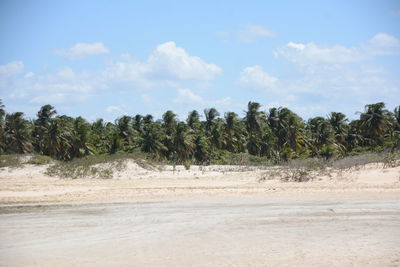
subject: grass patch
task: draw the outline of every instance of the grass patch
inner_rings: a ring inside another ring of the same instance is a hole
[[[9,155],[1,155],[0,158],[0,168],[7,167],[16,168],[22,166],[23,162],[22,157],[23,159],[24,155],[16,154],[13,154]]]
[[[49,164],[52,160],[53,159],[48,156],[42,155],[35,155],[37,154],[33,155],[25,162],[26,164],[41,165]]]
[[[218,159],[211,161],[210,164],[215,165],[230,165],[251,166],[268,166],[272,165],[272,164],[271,160],[266,157],[264,157],[254,156],[247,153],[231,153],[226,151],[222,151]]]

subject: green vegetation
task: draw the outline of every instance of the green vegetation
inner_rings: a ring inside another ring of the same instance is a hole
[[[25,164],[44,165],[50,163],[52,159],[51,158],[47,156],[34,154],[34,155],[15,154],[12,154],[8,155],[0,155],[0,168],[5,167],[11,167],[13,168],[23,166],[21,165]]]
[[[55,165],[52,171],[62,173],[65,166],[73,167],[77,159],[85,159],[90,167],[76,170],[76,178],[89,172],[95,175],[104,176],[95,172],[93,159],[105,159],[111,155],[130,155],[138,159],[147,159],[175,164],[184,164],[187,169],[192,164],[219,164],[264,165],[306,159],[328,160],[366,152],[395,151],[400,148],[400,106],[392,112],[386,109],[384,103],[369,104],[356,120],[350,121],[341,112],[332,112],[327,118],[321,117],[310,118],[307,122],[288,108],[272,108],[267,111],[260,111],[261,105],[255,102],[249,102],[243,118],[233,112],[227,112],[223,116],[214,108],[204,110],[204,120],[200,119],[200,114],[195,110],[189,113],[186,120],[179,120],[173,111],[166,111],[160,120],[156,120],[150,115],[123,116],[112,122],[104,122],[102,118],[90,123],[81,117],[74,118],[64,115],[58,115],[54,107],[46,104],[39,110],[35,119],[27,120],[21,112],[7,114],[0,100],[0,154],[16,154],[35,153],[46,157],[31,159],[31,163],[36,164],[48,162],[49,158],[64,161]],[[0,164],[5,164],[2,158]]]
[[[70,161],[58,161],[54,164],[48,167],[45,173],[50,176],[55,176],[63,178],[70,178],[74,179],[81,178],[99,178],[108,179],[113,177],[114,171],[119,170],[123,170],[126,166],[126,159],[134,159],[137,164],[144,168],[154,168],[149,161],[143,159],[146,157],[141,153],[127,153],[122,152],[114,154],[91,155],[81,158],[76,158]]]

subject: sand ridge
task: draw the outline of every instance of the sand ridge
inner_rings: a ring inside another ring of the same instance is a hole
[[[363,196],[371,198],[385,198],[396,199],[400,198],[400,167],[388,168],[383,168],[382,164],[372,164],[343,171],[329,170],[314,177],[313,181],[305,182],[281,182],[279,175],[274,178],[271,174],[277,173],[277,167],[270,167],[220,166],[216,165],[208,166],[192,166],[188,171],[182,166],[158,166],[150,168],[144,168],[132,161],[128,161],[124,169],[116,171],[112,179],[69,179],[46,176],[45,171],[47,166],[24,165],[19,168],[0,168],[0,203],[5,204],[17,203],[54,202],[88,202],[161,200],[196,198],[235,197],[247,197],[252,196],[272,198],[327,197],[333,198],[337,197],[356,198]]]

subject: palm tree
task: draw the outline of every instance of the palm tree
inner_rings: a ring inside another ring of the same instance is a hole
[[[22,112],[16,112],[11,114],[7,114],[5,118],[5,132],[6,150],[10,152],[17,153],[26,153],[32,151],[32,145],[30,139],[31,126],[28,120],[24,119]]]
[[[35,150],[39,153],[46,155],[49,155],[49,146],[48,148],[49,142],[48,143],[49,135],[49,128],[54,115],[57,113],[53,106],[49,105],[43,105],[37,114],[37,118],[34,122],[33,138]]]
[[[329,122],[331,125],[334,131],[335,137],[336,142],[340,144],[344,144],[344,140],[348,129],[348,120],[344,114],[339,112],[331,112],[329,116],[328,117]]]
[[[248,105],[248,109],[246,113],[245,120],[248,133],[253,132],[257,132],[261,130],[262,122],[261,123],[263,113],[258,110],[262,106],[258,103],[254,102],[249,102]]]
[[[4,103],[3,105],[1,98],[0,101],[0,121],[3,121],[4,119],[5,113],[6,115],[5,111],[5,108]]]
[[[205,109],[204,112],[206,120],[205,122],[206,128],[206,130],[209,134],[211,131],[211,130],[214,120],[220,115],[218,111],[214,108],[209,108],[211,109]]]
[[[73,120],[73,128],[72,149],[71,153],[73,158],[76,157],[80,158],[94,153],[95,149],[89,141],[90,131],[90,125],[86,120],[81,117],[79,117]]]
[[[319,149],[324,145],[331,144],[333,143],[334,133],[332,127],[329,122],[329,121],[322,117],[320,117],[310,118],[307,124],[307,129],[310,131],[312,144],[318,149]]]
[[[140,133],[143,131],[143,116],[139,114],[138,114],[134,116],[133,121],[133,126],[136,131]]]
[[[177,121],[176,119],[177,115],[173,112],[170,109],[163,114],[162,119],[162,124],[164,133],[164,138],[163,142],[167,150],[165,151],[166,155],[165,155],[168,159],[171,156],[175,149],[174,144],[174,140],[176,133]]]
[[[192,130],[185,123],[181,122],[177,125],[176,129],[176,133],[174,137],[173,144],[174,142],[174,150],[176,153],[179,159],[183,162],[189,160],[192,156],[195,150],[195,146],[194,139],[195,137]]]
[[[398,106],[394,109],[393,116],[394,120],[393,125],[392,137],[394,141],[394,149],[395,147],[399,148],[400,146],[400,106]]]
[[[155,158],[160,159],[164,156],[167,149],[163,143],[162,141],[164,137],[161,124],[157,123],[148,123],[144,130],[143,136],[141,140],[141,148],[143,152],[151,153]]]
[[[106,124],[103,119],[96,119],[90,126],[89,138],[89,142],[95,149],[96,153],[106,153],[107,151],[107,139]]]
[[[137,139],[138,133],[134,128],[133,123],[133,119],[130,117],[125,115],[119,118],[115,121],[115,125],[118,131],[118,134],[121,140],[122,149],[127,152],[132,151],[137,147]]]
[[[59,116],[52,120],[49,127],[48,136],[48,141],[49,155],[54,158],[61,160],[70,160],[74,157],[71,152],[73,144],[73,119],[69,117],[65,116]]]
[[[245,148],[245,144],[246,142],[244,133],[245,131],[241,120],[239,120],[238,116],[236,113],[232,112],[228,112],[226,113],[225,114],[225,130],[226,138],[225,145],[226,143],[226,148],[228,151],[236,153],[237,152],[243,152]]]
[[[360,116],[361,127],[363,132],[364,137],[369,141],[370,145],[382,145],[384,140],[384,135],[390,126],[389,113],[385,108],[385,104],[382,102],[378,102],[380,103],[366,105],[365,110]]]
[[[193,129],[198,129],[201,125],[200,121],[200,117],[199,113],[195,110],[194,110],[190,112],[189,113],[186,121],[187,123],[187,125]]]
[[[268,115],[268,124],[276,139],[276,149],[275,147],[277,157],[280,158],[281,152],[285,150],[286,158],[288,158],[287,155],[294,155],[298,152],[303,151],[307,143],[304,133],[304,124],[301,118],[295,113],[289,109],[280,107],[281,108],[270,108]]]

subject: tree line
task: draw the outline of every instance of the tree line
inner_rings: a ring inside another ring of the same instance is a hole
[[[277,162],[286,161],[297,158],[320,157],[327,159],[370,150],[396,149],[400,148],[400,106],[396,107],[393,112],[387,110],[382,102],[366,105],[364,111],[359,113],[359,118],[351,121],[341,112],[331,112],[326,118],[319,116],[305,121],[290,109],[284,107],[272,108],[266,112],[261,110],[261,105],[256,102],[249,102],[243,117],[233,112],[227,112],[222,115],[214,108],[204,109],[204,120],[197,110],[190,111],[185,121],[178,120],[177,115],[171,110],[166,111],[158,121],[151,115],[121,116],[113,122],[105,122],[102,118],[90,123],[82,117],[75,118],[64,115],[58,115],[54,107],[50,105],[42,106],[33,120],[25,119],[23,112],[7,113],[0,99],[0,154],[25,153],[37,153],[49,156],[55,159],[67,161],[93,154],[113,154],[120,151],[129,152],[141,151],[158,160],[165,160],[175,163],[189,163],[206,164],[211,163],[226,155],[245,153],[255,156],[267,158]]]

